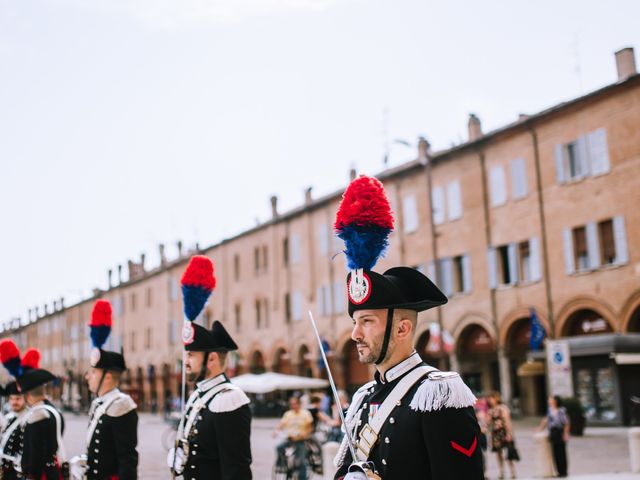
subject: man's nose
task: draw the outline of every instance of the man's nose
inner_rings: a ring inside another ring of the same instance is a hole
[[[362,332],[360,328],[357,323],[355,323],[351,333],[351,339],[357,342],[363,338],[362,336]]]

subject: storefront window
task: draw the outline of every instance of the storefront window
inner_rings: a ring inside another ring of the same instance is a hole
[[[615,403],[613,373],[609,366],[604,368],[582,368],[577,371],[576,380],[577,395],[584,407],[587,420],[604,421],[610,422],[617,420],[618,415],[615,408]]]

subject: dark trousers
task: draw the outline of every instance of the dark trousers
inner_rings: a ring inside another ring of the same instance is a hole
[[[552,451],[555,465],[559,476],[562,477],[566,477],[567,475],[568,465],[566,451],[566,442],[562,441],[556,442],[551,442]]]

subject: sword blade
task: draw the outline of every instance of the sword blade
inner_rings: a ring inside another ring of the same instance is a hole
[[[318,342],[319,348],[325,367],[327,371],[328,377],[338,412],[345,431],[346,436],[349,449],[352,456],[352,461],[356,460],[355,448],[352,436],[348,426],[346,423],[337,389],[326,357],[319,332],[312,313],[309,309],[308,313],[316,338]]]

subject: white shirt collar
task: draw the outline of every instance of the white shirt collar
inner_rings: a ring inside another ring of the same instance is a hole
[[[227,381],[226,375],[223,373],[217,376],[207,379],[201,381],[196,384],[197,390],[201,392],[205,392],[218,385],[222,383]]]
[[[419,354],[415,350],[411,355],[404,360],[399,363],[386,371],[382,377],[381,375],[381,382],[384,383],[390,382],[402,376],[411,370],[415,367],[423,362],[423,361]]]

